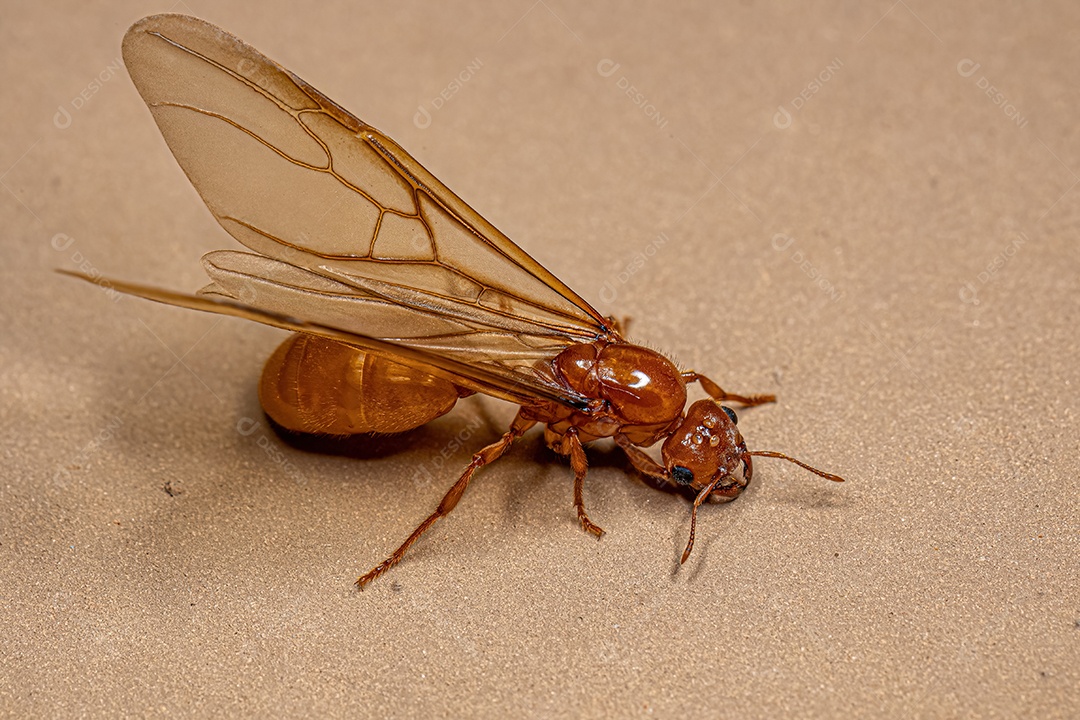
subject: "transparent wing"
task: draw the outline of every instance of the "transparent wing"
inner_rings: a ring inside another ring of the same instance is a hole
[[[302,80],[225,31],[194,17],[159,14],[139,21],[126,34],[123,45],[124,62],[176,158],[219,223],[251,252],[219,251],[203,257],[213,283],[201,292],[258,310],[386,343],[444,357],[460,366],[482,366],[484,376],[499,375],[504,381],[550,394],[563,387],[550,374],[549,361],[570,344],[618,337],[617,331],[586,302],[475,212],[388,137],[357,119]]]
[[[420,368],[460,386],[500,398],[521,405],[529,405],[539,399],[557,402],[579,408],[587,407],[589,399],[555,384],[521,382],[513,376],[476,364],[468,364],[434,353],[340,330],[334,327],[247,305],[235,300],[206,294],[192,295],[59,268],[59,273],[80,279],[100,287],[171,305],[251,320],[283,329],[315,335]]]

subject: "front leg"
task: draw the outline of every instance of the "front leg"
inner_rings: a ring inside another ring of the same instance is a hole
[[[754,406],[767,403],[775,402],[775,395],[770,394],[752,395],[745,396],[728,393],[707,377],[692,370],[681,373],[683,380],[687,383],[699,382],[707,394],[718,402],[732,401],[747,406]]]
[[[619,433],[614,436],[615,442],[622,450],[636,470],[641,474],[646,484],[655,489],[667,492],[680,492],[686,494],[688,486],[680,484],[669,474],[667,470],[646,453],[637,447],[623,434]]]

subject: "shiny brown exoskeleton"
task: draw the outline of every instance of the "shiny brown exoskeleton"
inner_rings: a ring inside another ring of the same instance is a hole
[[[712,381],[692,371],[682,373],[670,360],[650,349],[623,342],[599,341],[569,346],[551,361],[553,375],[569,389],[590,399],[580,408],[546,400],[522,407],[505,436],[479,452],[436,509],[391,556],[357,581],[361,588],[400,561],[406,551],[432,524],[455,508],[476,470],[500,457],[515,440],[537,423],[546,424],[545,439],[551,450],[569,457],[575,475],[574,502],[582,528],[598,537],[605,532],[590,520],[584,506],[583,485],[588,466],[582,443],[612,437],[653,486],[695,493],[689,541],[680,561],[686,562],[694,543],[697,509],[703,501],[722,502],[736,498],[752,479],[752,455],[784,458],[834,482],[842,479],[775,452],[746,450],[734,411],[718,403],[728,400],[749,406],[774,401],[773,396],[739,396],[726,393]],[[417,427],[449,411],[459,397],[469,393],[436,376],[338,343],[299,333],[286,340],[265,365],[259,396],[265,410],[280,425],[295,432],[320,432],[343,435],[366,432],[403,432]],[[694,402],[685,412],[687,382],[701,382],[713,399]],[[662,440],[662,465],[640,450]]]
[[[127,68],[175,156],[219,223],[250,252],[213,251],[202,258],[212,281],[198,296],[69,272],[88,281],[159,302],[240,317],[295,331],[268,360],[260,385],[260,401],[271,419],[291,431],[335,435],[405,432],[448,412],[460,397],[479,392],[522,407],[504,436],[479,451],[433,512],[390,557],[357,580],[360,589],[401,560],[408,548],[434,523],[455,508],[476,470],[496,460],[533,425],[544,424],[547,445],[568,458],[575,475],[574,502],[583,529],[600,537],[603,531],[589,519],[584,506],[585,443],[611,437],[651,485],[694,495],[690,534],[682,562],[693,548],[697,511],[702,502],[733,500],[752,478],[752,455],[785,458],[829,480],[842,480],[777,452],[748,451],[726,402],[754,405],[774,401],[773,395],[733,396],[695,371],[681,371],[662,354],[626,341],[618,327],[486,221],[387,136],[348,113],[310,85],[223,30],[194,17],[162,15],[141,19],[126,34],[122,48]],[[687,406],[687,385],[696,381],[710,397]],[[661,463],[640,449],[661,442]]]

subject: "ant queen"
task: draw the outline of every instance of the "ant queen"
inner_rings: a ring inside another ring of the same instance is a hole
[[[248,252],[224,250],[207,253],[202,261],[212,282],[195,296],[110,279],[112,288],[154,301],[253,320],[293,331],[267,362],[259,386],[260,403],[271,419],[289,431],[331,435],[408,432],[448,412],[460,397],[480,393],[521,406],[507,433],[477,453],[434,510],[387,559],[356,580],[360,589],[398,563],[420,536],[456,506],[477,470],[495,461],[534,425],[543,425],[547,446],[569,459],[574,475],[574,506],[583,529],[598,537],[603,533],[586,512],[583,490],[587,469],[585,443],[611,437],[650,485],[694,497],[685,561],[693,548],[698,507],[704,502],[734,500],[751,481],[754,456],[782,458],[834,482],[842,479],[777,452],[748,451],[728,402],[749,406],[775,401],[773,395],[733,395],[694,370],[681,370],[664,355],[624,340],[618,323],[602,315],[461,200],[390,138],[358,119],[304,81],[229,33],[198,18],[158,14],[135,23],[123,39],[123,60],[173,154],[216,219]],[[709,398],[687,405],[687,384],[699,383]],[[640,449],[661,443],[661,463]],[[99,284],[103,279],[68,273]]]

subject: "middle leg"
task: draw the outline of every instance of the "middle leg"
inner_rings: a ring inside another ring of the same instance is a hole
[[[574,502],[578,517],[583,529],[599,538],[604,534],[604,530],[590,520],[585,509],[583,495],[583,484],[588,468],[587,457],[580,439],[577,428],[571,427],[562,437],[557,450],[561,454],[569,456],[572,469],[575,473]]]

